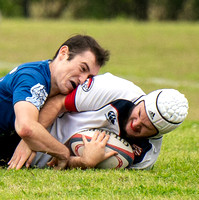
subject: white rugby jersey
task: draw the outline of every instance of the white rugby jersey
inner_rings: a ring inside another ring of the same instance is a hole
[[[141,89],[133,83],[127,80],[118,77],[113,75],[110,73],[104,73],[106,74],[96,76],[92,78],[87,79],[87,80],[84,84],[80,86],[75,90],[68,95],[66,96],[65,105],[67,110],[72,111],[78,111],[78,112],[98,109],[107,104],[117,99],[125,99],[134,102],[136,99],[145,94]]]
[[[49,129],[50,133],[58,140],[62,143],[64,143],[69,140],[71,136],[83,130],[95,128],[111,131],[121,136],[121,131],[122,129],[121,124],[124,116],[131,106],[132,102],[144,94],[142,90],[131,82],[117,77],[107,72],[106,74],[97,76],[91,79],[88,79],[86,83],[79,87],[73,92],[67,96],[65,101],[67,110],[74,111],[84,111],[82,112],[76,112],[66,113],[57,118],[53,125]],[[145,169],[150,169],[156,161],[159,154],[162,142],[162,138],[157,139],[144,139],[140,142],[131,144],[135,153],[135,162],[128,168]],[[35,159],[32,164],[33,167],[35,165],[41,168],[45,167],[46,163],[50,160],[51,156],[40,152],[38,152]]]

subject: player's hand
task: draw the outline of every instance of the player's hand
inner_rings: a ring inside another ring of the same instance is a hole
[[[60,160],[55,157],[54,157],[46,164],[50,167],[53,167],[54,169],[59,170],[65,169],[68,163],[68,160]]]
[[[96,166],[99,163],[109,158],[109,157],[119,154],[115,151],[105,152],[105,147],[110,136],[109,135],[105,135],[105,132],[100,133],[99,131],[96,131],[93,136],[90,142],[89,143],[84,135],[82,135],[83,143],[84,141],[84,146],[83,155],[81,156],[82,160],[82,163],[88,168],[92,168]]]
[[[15,151],[11,159],[8,163],[9,166],[8,169],[17,169],[17,170],[21,168],[22,168],[22,166],[26,163],[25,167],[26,166],[28,168],[33,160],[36,154],[36,152],[32,151],[26,143],[22,140],[21,140],[16,149],[15,150]]]

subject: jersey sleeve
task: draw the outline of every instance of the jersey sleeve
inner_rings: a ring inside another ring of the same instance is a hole
[[[77,92],[77,88],[74,90],[66,96],[65,101],[65,107],[67,111],[72,111],[70,112],[74,111],[72,112],[77,112],[76,106],[75,103],[75,97]]]
[[[39,111],[47,99],[48,94],[46,90],[46,84],[44,78],[38,73],[33,72],[25,73],[23,71],[23,73],[16,76],[14,80],[13,78],[13,105],[18,102],[21,101],[26,101],[32,103]]]
[[[161,149],[162,142],[162,138],[158,138],[160,139],[149,139],[149,141],[151,144],[152,145],[150,150],[146,152],[146,153],[143,158],[142,161],[139,162],[130,166],[129,169],[143,169],[148,170],[152,168],[157,160],[158,157]]]
[[[70,111],[76,111],[81,112],[79,111],[95,110],[99,109],[109,103],[115,100],[120,99],[124,99],[132,101],[134,101],[140,96],[145,94],[140,88],[131,82],[127,80],[120,78],[109,73],[104,74],[96,76],[92,78],[87,79],[87,80],[84,84],[80,86],[74,91],[68,95],[66,96],[65,103],[66,109]]]

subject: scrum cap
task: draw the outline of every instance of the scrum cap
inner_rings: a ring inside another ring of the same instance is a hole
[[[136,103],[136,104],[144,100],[145,104],[146,114],[147,112],[148,117],[152,123],[156,128],[158,130],[158,134],[152,138],[157,138],[162,136],[162,135],[171,131],[178,127],[184,120],[186,117],[188,113],[188,102],[184,95],[182,94],[178,91],[174,89],[159,89],[161,90],[156,90],[152,92],[147,95],[141,97]]]

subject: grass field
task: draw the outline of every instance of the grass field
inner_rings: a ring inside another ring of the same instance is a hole
[[[96,199],[199,199],[199,108],[198,104],[199,94],[199,42],[198,38],[199,32],[199,23],[159,23],[155,22],[151,23],[141,23],[130,21],[37,21],[12,20],[3,19],[0,24],[0,76],[2,76],[15,66],[20,63],[45,59],[52,58],[57,49],[68,37],[77,33],[93,35],[103,46],[111,51],[111,58],[107,66],[102,69],[101,73],[109,71],[114,74],[121,76],[136,83],[147,93],[155,89],[168,87],[177,89],[184,93],[188,99],[190,108],[188,117],[181,127],[164,137],[161,153],[157,162],[152,170],[148,171],[100,170],[73,170],[61,171],[32,169],[28,170],[24,169],[19,171],[12,170],[0,169],[0,199]]]

